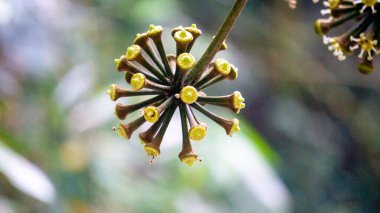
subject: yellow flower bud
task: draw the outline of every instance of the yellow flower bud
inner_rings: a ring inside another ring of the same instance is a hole
[[[144,149],[148,156],[149,158],[150,156],[157,157],[160,153],[160,151],[154,147],[153,147],[148,144],[144,146]]]
[[[236,91],[235,93],[234,91],[233,98],[233,107],[237,110],[236,113],[239,113],[242,108],[245,108],[245,104],[243,103],[245,100],[242,96],[240,92]]]
[[[188,43],[192,41],[193,39],[193,37],[191,33],[185,30],[179,30],[181,31],[177,31],[174,35],[174,38],[176,42],[183,43]]]
[[[131,87],[135,90],[140,90],[145,86],[146,80],[145,75],[141,73],[137,73],[133,75],[131,79],[131,83],[130,81]]]
[[[180,98],[182,101],[183,102],[187,104],[191,104],[195,102],[198,98],[198,92],[194,87],[190,86],[186,86],[181,90],[180,94]]]
[[[191,139],[195,141],[201,141],[206,135],[207,131],[207,127],[204,125],[203,125],[199,124],[201,125],[196,125],[190,128],[189,133],[190,140]]]
[[[111,100],[114,101],[116,100],[116,84],[112,84],[110,87],[109,91],[108,89],[106,93],[109,95]]]
[[[187,164],[188,166],[192,166],[194,163],[194,162],[198,161],[198,156],[196,155],[188,155],[190,156],[186,156],[182,158],[180,158],[181,162]]]
[[[149,30],[147,32],[148,37],[154,37],[158,35],[162,35],[161,34],[163,30],[164,29],[160,26],[155,26],[151,24],[149,27]]]
[[[118,136],[121,136],[128,140],[129,138],[123,125],[119,124],[118,127],[118,134],[117,132]]]
[[[196,60],[194,56],[188,53],[181,53],[177,58],[177,65],[178,65],[180,69],[184,70],[188,70],[192,69],[195,65],[196,64]]]
[[[127,60],[131,61],[135,60],[139,55],[140,57],[141,51],[141,47],[137,45],[133,45],[129,47],[128,47],[125,55],[126,55]]]
[[[149,106],[144,109],[143,113],[145,120],[151,123],[153,123],[157,122],[157,119],[158,121],[160,115],[159,112],[156,107],[152,106]]]
[[[220,73],[225,76],[229,74],[231,70],[231,66],[229,62],[223,59],[217,59],[214,63],[216,70]]]
[[[239,132],[240,130],[239,124],[239,120],[235,118],[233,119],[232,120],[233,124],[232,125],[229,131],[228,130],[228,135],[231,136],[233,136],[231,135],[235,132]]]

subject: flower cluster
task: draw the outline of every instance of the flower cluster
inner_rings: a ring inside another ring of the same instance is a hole
[[[151,96],[144,101],[130,105],[116,104],[115,115],[121,120],[126,119],[129,114],[140,110],[141,115],[136,119],[126,124],[120,124],[113,129],[128,140],[134,132],[146,122],[153,124],[145,131],[138,134],[147,154],[152,160],[160,154],[160,146],[174,112],[179,108],[183,135],[182,150],[179,154],[181,162],[191,165],[200,158],[192,149],[191,140],[200,141],[205,137],[207,130],[207,125],[196,118],[193,109],[203,114],[224,128],[229,137],[236,131],[240,131],[239,122],[236,118],[232,119],[227,119],[213,113],[206,109],[204,105],[214,105],[229,108],[235,113],[239,113],[241,109],[245,107],[244,100],[239,91],[225,96],[208,96],[203,90],[212,85],[223,80],[235,80],[238,76],[238,69],[224,59],[216,59],[200,72],[190,74],[197,63],[195,58],[190,52],[197,38],[201,35],[201,31],[194,24],[189,27],[178,27],[173,29],[171,34],[176,43],[176,55],[166,54],[161,37],[163,32],[163,27],[151,25],[146,33],[138,34],[132,46],[128,47],[126,53],[115,61],[117,71],[125,73],[125,81],[130,85],[131,89],[125,89],[113,83],[107,92],[113,102],[123,97],[140,96]],[[224,42],[219,51],[227,49],[227,45]]]
[[[321,10],[321,14],[329,17],[322,19],[318,19],[315,23],[315,32],[323,36],[323,41],[338,59],[342,60],[346,59],[346,56],[357,51],[358,53],[358,57],[361,59],[358,65],[358,69],[361,73],[366,74],[373,72],[373,58],[380,53],[378,41],[380,40],[380,0],[324,0],[322,5],[326,8]],[[347,23],[355,24],[350,30],[338,36],[329,37],[327,35],[331,29]],[[319,0],[313,0],[315,4]]]

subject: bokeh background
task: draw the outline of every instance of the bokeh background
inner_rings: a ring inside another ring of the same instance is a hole
[[[59,0],[0,0],[0,213],[58,212],[62,213],[113,212],[195,212],[199,213],[248,212],[260,213],[315,212],[380,212],[380,66],[372,75],[364,76],[356,71],[357,58],[351,57],[342,63],[336,60],[313,32],[313,23],[319,16],[320,5],[314,5],[308,0],[300,1],[297,10],[290,10],[285,2],[277,0],[250,0],[227,40],[230,49],[217,55],[224,58],[239,67],[239,78],[233,82],[224,82],[208,89],[208,94],[219,95],[239,90],[245,96],[247,107],[238,116],[242,123],[242,131],[231,138],[225,135],[224,130],[205,118],[200,118],[209,124],[209,131],[205,140],[193,146],[204,161],[190,167],[179,162],[177,155],[181,148],[178,113],[174,118],[165,137],[161,155],[152,166],[135,134],[129,142],[110,131],[119,122],[113,115],[114,104],[105,93],[111,83],[125,84],[122,75],[115,72],[113,59],[119,57],[133,41],[135,34],[146,31],[149,24],[162,25],[166,31],[164,42],[168,51],[174,54],[175,44],[169,33],[173,27],[195,23],[204,32],[192,51],[198,59],[225,18],[233,0]],[[220,114],[231,119],[234,115],[228,111],[214,108]]]

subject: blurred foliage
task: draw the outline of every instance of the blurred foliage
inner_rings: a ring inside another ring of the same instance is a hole
[[[380,119],[379,72],[366,77],[355,72],[354,61],[337,62],[313,32],[313,23],[319,12],[309,0],[300,2],[297,10],[290,10],[285,2],[273,0],[250,1],[228,38],[229,52],[220,54],[239,67],[239,79],[235,82],[224,82],[206,92],[213,94],[220,90],[230,92],[238,88],[246,98],[247,108],[242,111],[242,133],[227,139],[219,127],[210,125],[210,133],[203,142],[193,145],[204,159],[203,163],[190,167],[180,164],[176,156],[180,147],[177,120],[169,126],[172,133],[166,136],[167,143],[163,148],[164,154],[158,158],[155,165],[150,165],[135,135],[129,143],[111,133],[111,127],[118,122],[112,113],[113,105],[105,93],[107,86],[121,78],[114,70],[113,60],[132,42],[136,33],[145,31],[151,23],[169,28],[196,23],[204,34],[194,48],[198,59],[222,22],[233,1],[115,0],[48,1],[39,0],[0,1],[0,142],[6,146],[0,146],[0,164],[0,212],[232,212],[377,212],[380,207]],[[167,32],[165,44],[173,43]],[[52,196],[49,186],[50,181],[54,189]],[[225,117],[233,117],[224,111]],[[35,187],[41,189],[33,194]]]

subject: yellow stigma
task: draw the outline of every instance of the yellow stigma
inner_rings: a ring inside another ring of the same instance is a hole
[[[149,106],[144,109],[143,113],[145,120],[151,123],[156,123],[159,118],[159,113],[156,107],[152,106]]]
[[[128,47],[125,55],[126,55],[127,60],[133,61],[134,60],[141,54],[141,47],[137,45],[133,45],[129,47]]]
[[[185,157],[184,157],[180,159],[182,163],[184,163],[188,165],[188,166],[192,166],[194,163],[194,162],[198,160],[198,156],[196,155],[190,155]]]
[[[116,100],[116,84],[111,84],[109,91],[108,89],[106,93],[109,95],[111,100],[114,101]]]
[[[192,69],[195,65],[196,64],[196,60],[194,56],[188,53],[181,53],[177,58],[177,65],[178,65],[180,69],[184,70],[188,70]]]
[[[185,30],[179,30],[181,31],[177,31],[174,35],[174,38],[176,42],[184,43],[188,43],[192,41],[193,39],[193,38],[192,34]]]
[[[149,27],[149,30],[147,31],[147,35],[150,37],[156,36],[161,34],[163,30],[164,29],[160,26],[154,26],[152,23]]]
[[[189,131],[189,135],[190,139],[194,140],[195,141],[200,141],[205,137],[207,132],[207,128],[203,125],[195,125],[197,126],[193,126]]]
[[[121,136],[128,140],[129,139],[125,129],[124,129],[123,125],[119,124],[118,127],[118,134],[117,132],[118,136]]]
[[[236,110],[237,110],[236,113],[239,113],[242,108],[245,108],[245,104],[243,103],[245,100],[242,96],[240,92],[236,91],[235,93],[234,91],[233,100],[233,105]]]
[[[183,102],[187,104],[191,104],[195,102],[198,98],[198,93],[196,89],[194,87],[190,86],[186,86],[181,90],[180,94],[180,98],[182,101]]]
[[[239,124],[239,120],[235,118],[233,119],[232,120],[233,123],[228,133],[229,136],[233,136],[231,135],[235,132],[239,132],[240,130]]]
[[[135,90],[141,90],[145,85],[146,80],[145,76],[141,73],[137,73],[133,75],[131,79],[131,83],[130,83],[132,88]]]
[[[231,66],[228,61],[227,61],[223,59],[217,59],[214,63],[216,70],[223,75],[227,75],[229,74],[231,70]]]
[[[153,156],[155,157],[159,155],[160,153],[160,151],[153,147],[149,145],[145,145],[144,148],[144,149],[147,154],[149,158],[149,156]]]

